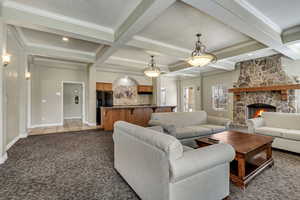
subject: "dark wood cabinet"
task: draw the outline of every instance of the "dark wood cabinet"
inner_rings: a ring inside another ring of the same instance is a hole
[[[138,88],[138,93],[153,93],[153,86],[143,85],[139,85]]]
[[[112,83],[108,83],[98,82],[96,84],[96,90],[99,91],[112,91]]]

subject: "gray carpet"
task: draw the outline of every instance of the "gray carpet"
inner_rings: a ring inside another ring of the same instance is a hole
[[[137,196],[113,168],[113,145],[111,133],[91,131],[86,132],[71,133],[37,136],[32,136],[26,139],[21,140],[9,150],[9,159],[5,164],[0,166],[0,200],[97,200],[138,200]],[[252,181],[244,192],[234,186],[231,186],[231,200],[300,200],[300,156],[279,151],[274,151],[275,164],[274,168],[268,169],[261,174]]]

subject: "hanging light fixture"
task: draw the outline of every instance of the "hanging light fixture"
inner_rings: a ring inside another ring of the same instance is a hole
[[[206,46],[202,44],[200,40],[201,34],[197,33],[199,34],[196,35],[198,39],[196,43],[196,46],[190,58],[189,57],[187,61],[190,65],[195,66],[200,66],[200,67],[208,65],[209,63],[213,63],[217,61],[217,57],[213,54],[206,52]]]
[[[157,77],[159,76],[161,72],[159,67],[157,67],[155,61],[154,62],[154,57],[155,56],[151,55],[151,60],[147,68],[144,70],[144,74],[149,77],[154,78],[152,77]]]

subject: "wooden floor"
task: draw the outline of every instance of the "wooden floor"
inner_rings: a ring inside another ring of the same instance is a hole
[[[74,131],[89,130],[101,128],[98,126],[90,126],[86,124],[83,123],[82,120],[77,120],[71,119],[69,120],[64,120],[64,125],[62,126],[55,126],[47,127],[35,128],[29,129],[29,135],[38,135],[56,133],[61,133]]]

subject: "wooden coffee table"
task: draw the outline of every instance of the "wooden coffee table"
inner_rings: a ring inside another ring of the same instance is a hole
[[[253,134],[249,134],[235,131],[225,131],[208,137],[197,139],[196,140],[199,147],[202,147],[219,143],[224,143],[232,145],[236,152],[235,160],[231,162],[230,167],[230,178],[233,183],[238,186],[244,189],[249,181],[256,176],[266,168],[273,165],[274,161],[272,157],[272,146],[273,138],[269,136],[265,136]],[[210,139],[218,140],[220,142],[215,142]]]

